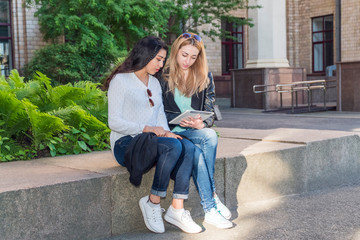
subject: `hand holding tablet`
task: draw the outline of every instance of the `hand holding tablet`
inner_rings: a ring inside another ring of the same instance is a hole
[[[212,112],[204,111],[188,110],[186,111],[170,121],[169,123],[172,124],[180,124],[180,122],[184,119],[189,119],[189,117],[196,118],[202,117],[201,118],[203,121],[210,117],[215,113]]]

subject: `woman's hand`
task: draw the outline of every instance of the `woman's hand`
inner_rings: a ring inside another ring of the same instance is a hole
[[[159,127],[145,126],[143,130],[143,132],[152,132],[158,136],[161,137],[165,136],[165,135],[167,131],[165,131],[163,127]]]
[[[164,137],[174,138],[178,139],[182,139],[182,137],[169,131],[166,131],[166,133]]]
[[[188,127],[196,129],[201,129],[205,127],[205,125],[201,117],[199,116],[200,117],[192,118],[194,117],[189,117],[185,119],[182,119],[179,125],[182,127]]]
[[[182,139],[182,137],[173,133],[169,131],[164,130],[164,128],[162,127],[157,127],[145,126],[143,130],[143,132],[151,132],[155,133],[158,137],[167,137],[171,138]]]

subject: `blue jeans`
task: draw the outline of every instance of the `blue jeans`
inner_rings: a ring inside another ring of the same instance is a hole
[[[195,145],[186,139],[181,140],[173,138],[158,137],[157,156],[157,161],[151,192],[153,194],[162,197],[166,197],[166,191],[171,177],[174,181],[174,185],[173,198],[178,199],[188,199],[190,178],[192,173]],[[132,140],[132,136],[126,136],[116,140],[114,148],[114,156],[120,165],[124,166],[124,157],[127,147]]]
[[[214,177],[216,154],[218,139],[216,132],[212,129],[208,128],[204,128],[199,130],[195,129],[190,129],[180,132],[175,133],[186,137],[195,144],[194,166],[192,175],[196,187],[199,193],[201,199],[201,203],[205,212],[208,212],[210,209],[215,207],[215,202],[213,196],[216,190]]]

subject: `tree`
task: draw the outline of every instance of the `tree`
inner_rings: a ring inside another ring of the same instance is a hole
[[[116,58],[120,57],[120,50],[130,50],[135,42],[147,35],[154,34],[168,40],[169,43],[182,32],[191,31],[197,32],[198,27],[205,24],[210,24],[214,27],[209,31],[203,30],[202,34],[215,38],[224,36],[225,32],[221,28],[221,20],[225,19],[240,24],[251,24],[250,19],[241,19],[235,18],[228,13],[232,10],[236,10],[240,8],[252,8],[248,4],[248,0],[122,0],[26,0],[27,6],[36,5],[38,9],[34,15],[39,19],[40,28],[45,40],[61,46],[48,46],[38,52],[26,68],[25,73],[28,79],[37,69],[59,83],[71,82],[85,80],[99,81],[104,73],[108,71]]]
[[[171,39],[168,41],[170,42],[180,34],[187,31],[198,32],[197,28],[205,24],[209,24],[213,27],[209,30],[202,30],[201,33],[209,37],[213,40],[216,38],[221,38],[227,36],[228,32],[227,32],[221,28],[221,21],[225,20],[229,22],[233,22],[239,25],[248,25],[253,26],[252,19],[242,19],[232,16],[229,12],[241,9],[246,9],[257,8],[261,6],[252,6],[248,5],[248,0],[177,0],[171,1],[172,5],[170,17],[168,21],[168,35]]]
[[[79,72],[83,72],[78,80],[88,80],[88,78],[98,79],[110,66],[119,55],[119,50],[124,49],[129,50],[136,41],[145,36],[151,34],[159,34],[163,36],[166,30],[163,26],[167,24],[169,13],[167,9],[162,8],[163,4],[168,4],[155,0],[130,0],[126,1],[120,0],[47,0],[26,0],[27,6],[37,5],[38,9],[34,15],[39,18],[40,29],[43,34],[44,40],[58,44],[67,45],[70,47],[59,47],[68,50],[63,53],[68,55],[64,58],[77,59],[74,62],[84,67],[73,73],[67,73],[67,75],[75,76]],[[66,65],[63,61],[52,56],[52,64],[41,70],[50,77],[59,81],[59,75],[61,75],[60,83],[75,81],[71,78],[65,77],[59,73],[59,67]],[[42,61],[30,62],[27,73],[34,74],[33,66],[41,64],[49,59],[42,57]],[[51,50],[46,50],[41,55],[51,54]]]

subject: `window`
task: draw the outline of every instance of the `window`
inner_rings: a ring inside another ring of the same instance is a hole
[[[334,60],[333,53],[333,18],[332,14],[327,16],[312,18],[312,37],[313,67],[313,73],[324,73],[327,66],[333,65]]]
[[[0,74],[3,75],[8,76],[10,73],[11,68],[12,70],[12,46],[11,27],[10,4],[10,0],[0,0]]]
[[[222,75],[226,75],[230,74],[230,69],[239,69],[243,68],[243,29],[242,25],[238,26],[236,24],[227,22],[222,20],[222,29],[229,32],[234,39],[230,38],[226,38],[222,39]]]

